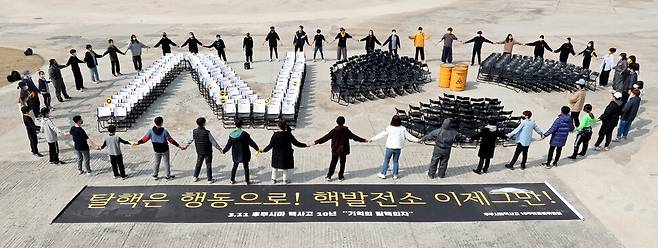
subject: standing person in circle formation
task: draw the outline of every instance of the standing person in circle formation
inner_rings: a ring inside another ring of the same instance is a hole
[[[182,47],[186,47],[184,46],[188,45],[188,49],[190,53],[197,54],[198,52],[198,46],[203,46],[203,44],[199,41],[196,38],[193,32],[189,32],[189,36],[187,40],[180,46]]]
[[[584,69],[589,69],[592,57],[598,57],[596,51],[594,47],[594,41],[589,41],[586,48],[577,55],[583,55],[583,59],[582,66]]]
[[[218,53],[218,57],[224,61],[226,64],[227,60],[226,58],[225,49],[226,47],[224,42],[221,38],[221,35],[217,33],[215,41],[212,44],[208,46],[204,46],[202,47],[210,48],[214,48],[216,49]]]
[[[535,59],[538,59],[543,58],[545,50],[547,50],[553,53],[553,49],[548,45],[544,39],[544,35],[543,34],[539,36],[539,40],[529,43],[524,44],[527,46],[533,46],[534,48],[534,55]]]
[[[347,39],[351,39],[352,37],[351,35],[346,32],[345,28],[341,27],[339,30],[339,32],[336,36],[334,40],[334,41],[338,40],[337,51],[337,61],[341,61],[342,60],[346,61],[348,59],[347,50]]]
[[[375,44],[382,46],[381,45],[381,44],[374,34],[374,32],[373,30],[369,30],[369,35],[359,40],[360,41],[365,41],[365,49],[367,54],[373,53],[375,49]]]
[[[118,54],[125,55],[125,53],[118,49],[114,43],[113,39],[109,39],[108,41],[109,45],[107,49],[102,56],[104,56],[108,54],[110,55],[111,69],[113,76],[117,77],[118,76],[123,75],[120,71],[120,64],[117,53]]]
[[[279,130],[274,132],[270,140],[270,143],[264,148],[262,152],[265,153],[271,150],[273,150],[271,160],[272,172],[271,179],[273,184],[277,184],[277,174],[280,170],[282,173],[282,182],[285,184],[289,184],[293,168],[294,170],[294,151],[292,147],[293,145],[301,148],[311,147],[310,146],[297,140],[291,132],[291,130],[284,121],[280,121],[277,126],[278,126]]]
[[[398,35],[396,34],[396,30],[394,29],[392,29],[391,34],[382,45],[382,46],[386,46],[388,43],[388,49],[389,53],[393,54],[394,56],[398,55],[398,50],[400,47],[400,39]]]
[[[278,34],[275,30],[275,26],[271,26],[269,32],[266,37],[264,42],[262,43],[268,42],[269,48],[269,62],[271,62],[273,58],[273,52],[277,61],[279,61],[278,55],[277,44],[280,39]]]
[[[476,36],[469,40],[463,43],[465,44],[470,43],[474,43],[472,53],[471,66],[473,66],[475,61],[475,56],[477,55],[478,62],[478,66],[481,62],[481,53],[482,45],[485,43],[495,44],[491,41],[482,36],[483,31],[477,31],[477,36]]]
[[[295,52],[303,52],[303,51],[305,44],[310,45],[307,34],[304,30],[304,26],[300,25],[293,38],[293,44],[295,48]]]
[[[249,32],[248,31],[243,39],[243,41],[242,46],[245,53],[245,64],[252,63],[253,63],[253,38],[251,37]]]
[[[316,59],[316,55],[319,50],[321,57],[321,58],[323,62],[326,62],[324,58],[323,51],[323,42],[328,43],[325,38],[325,36],[321,33],[321,29],[317,29],[316,31],[316,35],[314,37],[314,45],[313,43],[314,49],[313,57],[313,61],[314,63]]]
[[[567,63],[569,56],[569,54],[576,55],[573,46],[571,42],[571,38],[567,36],[566,40],[568,40],[560,46],[561,47],[556,50],[554,50],[555,53],[559,53],[559,61],[563,63]]]
[[[345,167],[347,155],[350,155],[350,140],[363,143],[367,142],[367,140],[358,136],[350,131],[348,127],[344,126],[345,122],[345,118],[343,116],[339,116],[336,121],[337,126],[328,133],[314,142],[314,144],[322,144],[330,140],[331,140],[331,159],[329,168],[325,180],[330,181],[335,171],[336,165],[340,162],[338,177],[340,181],[344,180]]]
[[[153,46],[156,47],[162,46],[162,48],[163,56],[169,53],[171,53],[171,46],[177,47],[176,46],[178,45],[172,41],[167,37],[167,33],[165,32],[162,33],[162,38]]]

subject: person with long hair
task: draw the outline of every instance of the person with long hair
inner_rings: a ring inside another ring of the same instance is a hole
[[[197,54],[198,52],[198,46],[203,46],[203,44],[195,38],[195,36],[193,32],[189,32],[189,36],[187,40],[181,45],[181,47],[185,47],[187,45],[190,53]]]
[[[582,66],[584,69],[589,69],[592,57],[597,57],[597,55],[596,51],[594,47],[594,41],[589,41],[586,48],[577,55],[583,55],[583,59]]]
[[[577,155],[585,156],[588,148],[589,142],[591,139],[593,131],[592,130],[592,126],[598,121],[592,112],[593,108],[591,104],[585,104],[583,109],[586,114],[582,118],[579,125],[573,130],[577,133],[574,143],[574,147],[573,154],[567,158],[571,159],[577,159]],[[582,146],[582,150],[580,150],[581,144]]]
[[[386,180],[390,160],[393,159],[393,179],[398,179],[399,163],[399,159],[406,140],[413,142],[419,142],[419,139],[410,134],[404,126],[402,126],[402,119],[396,115],[392,117],[392,118],[388,127],[383,131],[371,138],[370,141],[375,141],[387,137],[386,144],[386,148],[384,156],[384,160],[377,177],[379,177]]]
[[[625,53],[620,53],[619,56],[619,60],[615,66],[614,67],[613,83],[612,84],[612,85],[614,89],[616,85],[621,85],[625,79],[622,77],[622,73],[627,70],[628,66],[628,61],[627,54]]]
[[[608,85],[609,77],[610,73],[613,68],[615,64],[615,60],[614,53],[616,52],[616,48],[612,47],[613,48],[609,48],[607,55],[603,57],[603,62],[601,65],[601,72],[599,78],[599,85],[604,87]]]
[[[512,54],[514,46],[517,45],[523,45],[523,43],[516,41],[511,33],[506,36],[506,38],[502,41],[496,42],[496,44],[503,44],[504,46],[503,54]]]
[[[140,42],[135,34],[130,35],[130,41],[128,47],[126,51],[130,50],[132,54],[132,59],[135,71],[142,71],[142,59],[141,57],[143,48],[149,48],[149,47]]]
[[[365,49],[367,54],[373,53],[375,49],[375,44],[377,44],[381,46],[381,44],[374,34],[374,32],[373,30],[369,30],[369,35],[359,40],[360,41],[365,41]]]
[[[274,132],[270,140],[270,143],[264,148],[262,152],[265,153],[271,150],[273,151],[271,160],[272,172],[271,179],[273,184],[277,184],[277,172],[282,171],[282,179],[284,184],[290,184],[291,172],[294,168],[294,151],[292,146],[303,148],[310,147],[310,145],[300,142],[295,138],[290,129],[284,121],[279,121],[277,127],[278,126],[279,130]]]
[[[499,130],[495,122],[492,122],[483,128],[474,136],[470,138],[473,140],[479,140],[479,149],[478,153],[479,161],[477,168],[472,171],[477,174],[487,173],[490,163],[491,158],[493,158],[495,152],[496,144],[499,139],[505,139],[508,137]]]

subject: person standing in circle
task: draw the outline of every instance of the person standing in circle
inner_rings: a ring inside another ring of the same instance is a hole
[[[303,51],[305,44],[306,44],[310,45],[307,34],[305,33],[304,28],[301,24],[298,28],[299,28],[295,33],[293,41],[293,44],[295,48],[295,52],[303,52],[304,50]]]
[[[85,89],[83,79],[82,73],[81,73],[79,64],[84,63],[86,63],[84,61],[79,59],[77,56],[76,50],[71,48],[70,53],[71,55],[68,60],[66,64],[66,66],[70,66],[74,78],[76,89],[77,90],[81,92]]]
[[[465,44],[473,42],[474,43],[473,47],[471,65],[473,67],[476,54],[477,54],[478,62],[478,66],[481,62],[481,53],[482,45],[485,43],[495,44],[493,42],[489,40],[482,36],[482,31],[477,31],[477,36],[463,43]]]
[[[162,33],[162,38],[153,46],[156,47],[162,46],[162,48],[163,56],[169,53],[171,53],[171,46],[177,47],[176,46],[178,45],[172,41],[167,37],[167,33],[165,32]]]
[[[249,32],[248,31],[243,39],[243,44],[242,46],[245,53],[245,62],[248,63],[253,63],[253,38],[251,37]]]
[[[208,46],[204,46],[202,47],[210,48],[214,48],[217,50],[219,58],[223,60],[226,64],[227,60],[226,58],[225,49],[226,47],[224,42],[221,38],[221,35],[217,33],[215,41],[210,45]]]
[[[188,49],[190,53],[197,54],[198,52],[198,46],[203,46],[203,44],[195,38],[195,36],[193,32],[189,32],[189,36],[187,40],[180,46],[182,47],[186,47],[184,46],[188,45]]]
[[[275,26],[271,26],[268,34],[264,42],[268,42],[270,55],[269,62],[272,62],[273,54],[274,53],[277,62],[278,61],[279,61],[278,57],[277,44],[280,39],[278,34],[275,30]]]
[[[334,40],[338,40],[337,53],[337,61],[341,61],[341,58],[346,61],[348,57],[347,52],[347,39],[351,39],[352,37],[350,34],[346,33],[346,29],[342,27],[338,30],[340,31],[336,36]]]
[[[268,145],[263,149],[263,153],[273,150],[271,159],[272,173],[271,179],[273,184],[277,184],[277,172],[281,171],[283,175],[283,184],[290,184],[291,171],[294,169],[294,151],[292,147],[293,145],[301,148],[311,147],[310,146],[297,140],[291,132],[291,130],[284,121],[279,121],[278,126],[279,130],[274,132]]]
[[[142,59],[141,57],[143,48],[149,48],[149,47],[140,42],[137,38],[135,34],[130,35],[130,42],[127,49],[131,51],[133,64],[136,71],[141,72],[142,70]]]

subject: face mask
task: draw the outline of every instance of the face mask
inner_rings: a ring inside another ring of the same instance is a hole
[[[540,41],[543,41],[544,39],[545,38],[540,38]]]
[[[189,38],[193,38],[194,37],[190,35]]]
[[[217,36],[216,41],[219,41],[220,38],[219,39]]]
[[[75,56],[73,57],[77,56],[77,53],[73,53],[72,56]]]

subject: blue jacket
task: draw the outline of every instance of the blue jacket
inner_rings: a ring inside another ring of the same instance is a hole
[[[533,120],[523,120],[518,127],[514,129],[514,130],[507,134],[508,137],[516,136],[516,142],[524,146],[529,146],[532,141],[532,132],[534,131],[538,134],[542,134],[541,130]]]
[[[571,116],[567,114],[560,114],[549,129],[544,134],[545,137],[551,136],[550,143],[551,146],[562,147],[565,145],[570,131],[573,130],[573,125]]]

